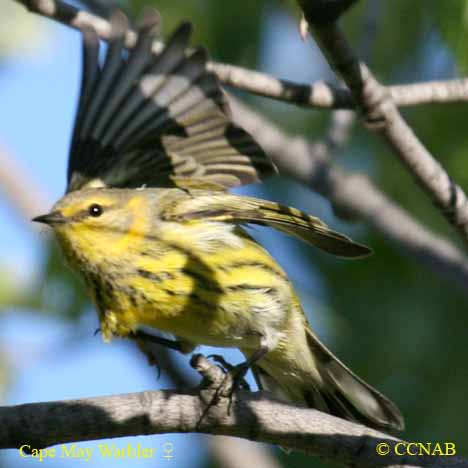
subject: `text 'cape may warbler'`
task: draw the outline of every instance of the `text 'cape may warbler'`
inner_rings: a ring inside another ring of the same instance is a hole
[[[109,43],[103,64],[99,64],[99,41],[95,29],[83,28],[83,68],[82,87],[69,160],[67,193],[48,214],[34,219],[53,228],[69,264],[84,280],[98,311],[104,338],[133,336],[141,327],[151,327],[174,335],[184,351],[191,351],[198,344],[239,348],[248,359],[259,386],[286,400],[303,404],[351,420],[378,427],[402,429],[404,425],[403,418],[394,404],[355,375],[327,350],[310,328],[291,283],[275,260],[242,229],[243,224],[267,225],[297,237],[325,251],[344,257],[361,257],[370,253],[369,249],[330,229],[321,221],[298,210],[264,200],[228,194],[227,188],[257,181],[276,170],[270,160],[250,135],[230,122],[226,100],[215,76],[206,70],[207,53],[200,48],[187,52],[191,26],[182,23],[157,57],[151,50],[158,18],[156,14],[147,16],[139,32],[136,46],[127,53],[123,51],[127,20],[120,12],[112,17]]]

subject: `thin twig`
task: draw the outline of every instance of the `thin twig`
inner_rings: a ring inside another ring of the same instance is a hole
[[[312,84],[304,83],[297,83],[287,80],[280,79],[264,73],[229,64],[212,61],[208,63],[208,68],[215,73],[223,84],[258,95],[307,107],[329,109],[354,109],[354,99],[349,90],[321,81]],[[388,91],[397,106],[412,106],[426,104],[462,102],[468,101],[468,79],[434,82],[426,82],[407,85],[388,86]],[[96,15],[76,8],[60,0],[16,0],[31,11],[77,29],[87,26],[93,26],[101,39],[108,40],[110,31],[109,22]],[[136,37],[134,31],[127,31],[125,46],[131,48],[135,45]],[[154,53],[159,53],[163,46],[162,42],[156,41],[153,47]]]

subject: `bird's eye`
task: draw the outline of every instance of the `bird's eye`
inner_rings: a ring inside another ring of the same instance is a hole
[[[91,205],[90,205],[88,209],[89,215],[93,217],[99,217],[103,213],[103,209],[101,205],[95,203]]]

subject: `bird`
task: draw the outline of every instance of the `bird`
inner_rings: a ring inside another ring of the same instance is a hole
[[[187,354],[200,345],[238,348],[246,357],[242,370],[251,369],[259,388],[293,404],[303,405],[352,421],[379,428],[403,430],[405,421],[396,405],[356,375],[325,347],[311,328],[293,286],[280,265],[244,228],[254,225],[267,226],[297,238],[324,251],[343,258],[361,258],[371,254],[371,249],[328,227],[323,221],[300,210],[271,201],[229,193],[230,188],[257,182],[277,172],[274,163],[250,134],[232,122],[228,100],[215,75],[207,69],[208,54],[203,47],[189,48],[191,23],[183,22],[157,54],[152,51],[160,14],[148,12],[139,28],[133,48],[126,50],[127,17],[118,11],[111,16],[108,46],[101,62],[99,37],[93,26],[82,26],[83,59],[81,89],[69,154],[66,194],[47,213],[32,220],[52,227],[68,266],[82,279],[98,313],[103,339],[109,341],[114,337],[133,338],[148,329],[172,335],[174,339],[163,342]]]

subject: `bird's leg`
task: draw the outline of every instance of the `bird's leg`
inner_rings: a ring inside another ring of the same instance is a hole
[[[153,335],[139,330],[132,333],[132,338],[160,345],[168,348],[186,354],[186,349],[181,341],[167,339],[159,336]]]
[[[148,342],[160,345],[179,352],[186,354],[187,352],[186,348],[182,342],[177,340],[172,340],[161,337],[153,335],[139,330],[130,334],[129,338]],[[94,333],[94,337],[101,332],[101,328],[97,328]]]
[[[157,350],[151,345],[156,344],[185,354],[193,349],[192,343],[185,342],[185,340],[172,340],[150,334],[139,330],[130,334],[129,337],[135,341],[140,350],[147,358],[149,365],[157,368],[157,379],[159,379],[161,374],[161,369],[157,357]]]
[[[258,361],[265,356],[268,352],[269,348],[262,346],[257,350],[247,359],[242,363],[236,366],[230,371],[232,375],[233,381],[233,391],[235,391],[238,385],[243,382],[247,385],[247,389],[250,390],[249,386],[245,380],[245,376],[250,368]]]

